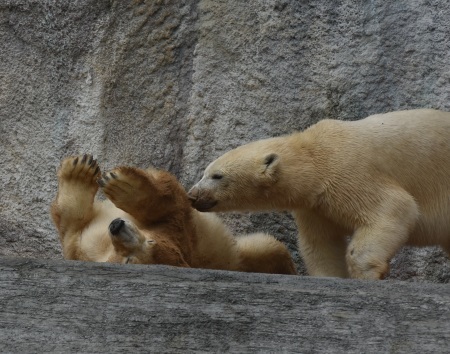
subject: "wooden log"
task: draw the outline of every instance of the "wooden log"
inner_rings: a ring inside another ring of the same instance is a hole
[[[0,258],[0,352],[105,352],[109,353],[124,352],[186,353],[191,352],[232,352],[245,353],[258,352],[337,353],[450,353],[450,286],[445,284],[411,283],[396,281],[367,281],[257,274],[178,268],[163,266],[121,265],[60,261],[47,261],[26,259]]]

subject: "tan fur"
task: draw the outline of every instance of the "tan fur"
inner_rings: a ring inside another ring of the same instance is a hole
[[[293,212],[299,231],[299,247],[310,275],[380,279],[388,273],[389,261],[403,245],[421,246],[440,245],[450,254],[450,113],[425,109],[405,111],[376,115],[354,122],[323,120],[304,131],[287,136],[257,141],[240,147],[225,154],[208,166],[202,179],[188,192],[195,208],[203,211],[262,210],[289,210]],[[347,245],[345,238],[352,234],[351,242]]]
[[[241,238],[235,239],[217,216],[199,212],[192,208],[185,191],[173,175],[165,171],[154,169],[142,170],[137,168],[122,166],[102,175],[96,161],[89,155],[64,158],[58,172],[58,192],[51,208],[51,214],[60,236],[64,257],[68,259],[103,262],[126,263],[163,264],[185,267],[192,267],[268,273],[297,274],[294,265],[287,248],[271,236],[261,234],[245,237],[253,242],[241,242]],[[95,198],[99,183],[103,190],[108,200],[101,201]]]

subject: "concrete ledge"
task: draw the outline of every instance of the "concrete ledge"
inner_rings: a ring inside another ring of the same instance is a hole
[[[450,352],[450,287],[444,284],[410,283],[395,281],[368,282],[364,281],[238,273],[219,271],[184,269],[162,266],[144,266],[0,258],[0,352],[7,352],[183,352],[244,352],[399,353]]]

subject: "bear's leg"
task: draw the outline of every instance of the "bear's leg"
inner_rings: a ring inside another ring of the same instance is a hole
[[[340,277],[347,278],[348,274],[345,256],[347,247],[346,236],[347,232],[329,220],[309,210],[296,210],[294,215],[299,232],[299,250],[306,267],[309,275],[314,276]]]
[[[51,213],[54,223],[58,230],[65,258],[74,259],[78,251],[79,237],[83,229],[91,220],[93,216],[93,205],[96,192],[98,188],[96,180],[99,175],[100,171],[98,164],[91,155],[84,155],[65,158],[62,162],[58,171],[58,190],[57,195],[51,206]]]
[[[106,196],[119,208],[126,212],[143,224],[150,224],[164,217],[181,211],[183,205],[177,204],[177,200],[186,194],[178,182],[172,175],[163,171],[156,170],[152,172],[133,167],[122,166],[114,169],[108,173],[104,173],[98,182]],[[190,207],[187,197],[185,197],[184,207]]]
[[[349,245],[346,257],[349,271],[351,278],[368,279],[382,279],[389,273],[389,261],[407,241],[411,230],[415,224],[419,216],[418,208],[413,198],[407,192],[402,193],[397,190],[392,192],[390,197],[379,207],[379,213],[373,221],[369,225],[360,227],[356,230]]]
[[[257,233],[236,237],[236,241],[239,254],[239,271],[254,272],[280,274],[289,274],[293,275],[297,274],[296,268],[290,254],[285,245],[270,235],[261,233]]]

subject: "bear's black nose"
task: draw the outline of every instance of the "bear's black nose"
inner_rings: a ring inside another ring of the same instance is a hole
[[[109,230],[112,235],[116,235],[118,234],[125,223],[124,220],[120,219],[121,218],[116,218],[111,222],[109,226]]]

